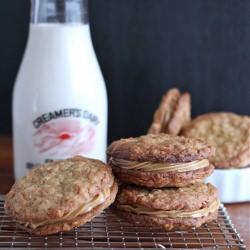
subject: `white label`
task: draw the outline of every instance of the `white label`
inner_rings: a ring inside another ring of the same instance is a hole
[[[35,119],[32,124],[35,129],[36,129],[32,136],[33,145],[40,154],[44,154],[46,157],[45,162],[48,162],[57,159],[78,155],[85,155],[93,151],[96,141],[96,127],[100,122],[99,118],[94,114],[87,110],[83,110],[76,108],[66,108],[43,114]],[[31,162],[27,162],[26,167],[29,169],[41,163]]]

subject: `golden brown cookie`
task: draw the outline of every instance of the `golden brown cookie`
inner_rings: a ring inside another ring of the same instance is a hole
[[[186,125],[190,120],[190,114],[191,106],[190,97],[189,93],[181,94],[179,90],[174,88],[166,92],[164,96],[162,97],[161,102],[159,106],[155,112],[153,117],[153,121],[148,131],[148,134],[152,134],[167,133],[173,135],[178,135],[182,127]]]
[[[180,96],[180,92],[177,88],[173,88],[166,92],[162,97],[161,102],[158,107],[154,114],[153,121],[148,131],[149,134],[157,134],[163,132],[164,129],[169,120],[172,116],[174,112],[177,103]]]
[[[214,156],[215,152],[214,147],[209,144],[202,141],[178,136],[173,136],[161,133],[156,135],[150,134],[140,137],[123,139],[113,142],[107,149],[107,153],[109,160],[109,165],[112,166],[114,174],[123,182],[130,183],[143,186],[152,187],[182,186],[199,181],[212,174],[213,170],[213,165],[210,164],[208,158]]]
[[[134,186],[124,186],[120,188],[116,198],[115,204],[118,214],[130,222],[137,225],[153,226],[160,227],[168,231],[179,230],[186,230],[195,227],[199,227],[206,222],[208,222],[217,218],[218,209],[220,204],[217,191],[215,187],[208,183],[196,183],[184,187],[174,188],[150,189]]]
[[[163,132],[169,134],[174,135],[178,135],[182,128],[190,121],[191,113],[191,107],[190,94],[188,93],[183,93],[179,98],[174,112],[170,120],[166,124]]]
[[[198,138],[206,141],[210,143],[216,147],[216,156],[212,161],[216,168],[239,168],[246,167],[250,165],[250,116],[243,116],[232,113],[222,112],[217,113],[211,113],[202,115],[196,118],[189,123],[182,131],[182,135],[192,138]]]
[[[6,214],[10,215],[19,223],[21,227],[34,234],[41,235],[53,234],[62,231],[67,231],[75,227],[83,224],[99,214],[114,201],[118,187],[117,182],[115,181],[110,167],[100,161],[81,157],[77,157],[69,159],[47,163],[43,165],[33,169],[26,174],[26,176],[16,182],[6,197],[4,206]]]

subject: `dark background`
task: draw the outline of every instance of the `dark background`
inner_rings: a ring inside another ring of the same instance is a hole
[[[171,87],[177,87],[182,91],[190,92],[192,99],[192,116],[194,117],[200,114],[213,111],[228,111],[250,115],[250,0],[244,0],[89,0],[89,6],[90,22],[93,42],[106,83],[109,101],[109,142],[122,137],[135,136],[145,134],[152,120],[153,114],[159,103],[162,95]],[[0,110],[1,117],[0,128],[0,134],[11,134],[11,99],[13,86],[17,72],[24,50],[27,38],[30,6],[29,0],[1,0],[0,5]]]

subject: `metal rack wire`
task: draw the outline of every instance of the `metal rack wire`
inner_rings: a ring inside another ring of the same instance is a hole
[[[206,249],[246,249],[243,241],[232,224],[231,221],[223,204],[220,206],[218,219],[199,228],[194,228],[190,231],[170,232],[166,232],[156,228],[135,226],[123,220],[117,216],[112,208],[106,209],[103,213],[84,225],[68,232],[62,232],[55,235],[44,237],[32,235],[18,228],[17,223],[5,214],[3,206],[5,197],[0,195],[0,248],[31,249],[49,249],[53,248],[70,249],[136,249],[195,249],[199,248]]]

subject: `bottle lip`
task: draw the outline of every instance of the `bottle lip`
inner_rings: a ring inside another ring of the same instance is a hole
[[[31,0],[31,13],[30,22],[33,24],[46,23],[75,24],[85,24],[89,23],[88,10],[88,0]]]

